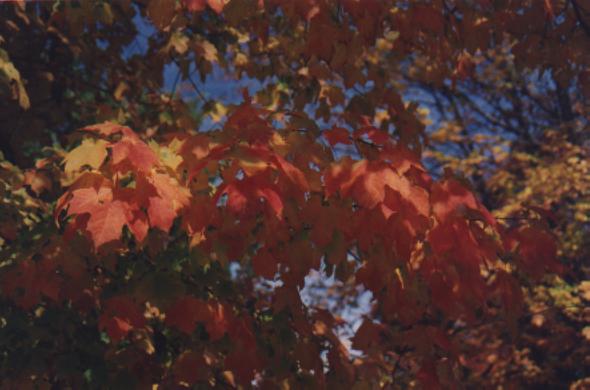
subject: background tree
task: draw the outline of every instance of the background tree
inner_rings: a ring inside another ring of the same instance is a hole
[[[3,387],[185,387],[380,388],[534,387],[585,388],[588,380],[588,273],[589,229],[588,128],[590,9],[579,0],[338,1],[152,0],[148,1],[23,3],[3,4],[0,31],[1,143],[2,148],[0,221],[2,380]]]

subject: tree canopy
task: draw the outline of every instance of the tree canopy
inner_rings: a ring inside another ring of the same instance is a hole
[[[0,385],[4,388],[393,388],[585,388],[590,385],[590,280],[587,260],[590,253],[590,5],[580,0],[123,0],[1,3],[0,8],[0,198]]]

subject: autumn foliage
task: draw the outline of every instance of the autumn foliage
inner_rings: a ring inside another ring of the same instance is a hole
[[[147,0],[116,2],[13,3],[0,5],[5,20],[0,30],[0,82],[6,107],[0,109],[3,158],[0,162],[0,339],[5,347],[0,357],[1,388],[367,388],[518,388],[540,386],[583,388],[588,372],[588,284],[583,259],[589,252],[588,106],[590,80],[586,47],[590,40],[590,9],[579,1],[354,1]],[[564,367],[546,357],[565,346],[578,358]],[[221,72],[232,91],[229,98],[207,83]],[[527,375],[541,364],[550,365],[547,376]],[[552,331],[564,338],[553,346],[544,332]],[[321,288],[309,292],[313,274]],[[360,305],[361,315],[348,311]]]

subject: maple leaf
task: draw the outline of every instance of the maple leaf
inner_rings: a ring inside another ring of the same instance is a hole
[[[340,191],[342,196],[347,196],[350,188],[360,174],[362,174],[362,169],[354,169],[355,166],[364,165],[364,162],[359,162],[355,163],[349,156],[345,156],[345,157],[329,166],[323,176],[325,184],[325,193],[327,197],[331,197]]]
[[[168,232],[170,229],[176,216],[170,200],[161,198],[160,197],[150,196],[148,202],[148,215],[151,227],[156,227],[165,232]]]
[[[64,208],[69,205],[72,198],[72,193],[78,189],[89,188],[94,188],[97,193],[101,191],[108,197],[108,190],[106,189],[112,188],[112,183],[101,174],[96,172],[91,172],[87,171],[79,175],[72,185],[69,188],[57,201],[54,213],[54,217],[57,219]],[[82,198],[84,198],[94,194],[82,192]],[[81,213],[86,211],[80,211]]]
[[[423,236],[429,224],[428,218],[416,212],[415,208],[407,201],[399,200],[400,208],[388,218],[387,225],[387,231],[397,254],[401,259],[409,260],[415,245],[418,238]]]
[[[86,229],[89,233],[93,241],[95,249],[106,243],[120,239],[123,226],[127,223],[125,204],[121,201],[115,200],[115,201],[98,204],[93,207],[89,213],[90,217],[87,222]]]
[[[191,202],[187,211],[184,215],[183,224],[190,236],[202,230],[209,226],[217,226],[221,225],[221,218],[219,210],[215,205],[210,197],[197,197],[193,202]]]
[[[423,362],[421,367],[416,376],[420,381],[423,385],[424,388],[430,389],[437,390],[442,388],[440,382],[438,378],[436,367],[432,360],[428,359]]]
[[[71,191],[71,198],[68,204],[68,215],[91,213],[99,204],[112,201],[113,196],[111,187],[101,187],[98,189],[91,187],[89,188],[81,188]]]
[[[116,343],[122,340],[131,330],[143,327],[145,324],[145,319],[142,312],[134,301],[129,296],[116,296],[104,301],[102,313],[99,318],[98,324],[100,329],[105,330],[112,342]]]
[[[367,319],[364,319],[361,325],[357,330],[352,340],[352,347],[359,350],[369,350],[373,346],[379,346],[387,334],[387,330],[385,326],[371,321]]]
[[[374,144],[378,145],[382,145],[387,143],[390,139],[389,134],[385,131],[380,130],[375,127],[371,125],[369,120],[367,117],[363,117],[364,126],[354,131],[352,135],[355,139],[359,139],[365,136]]]
[[[198,322],[204,323],[206,329],[211,339],[216,340],[220,339],[228,330],[232,318],[225,306],[215,301],[205,302],[194,297],[190,296],[184,296],[177,300],[166,312],[166,324],[177,328],[188,335],[193,332]]]
[[[277,271],[277,262],[274,257],[269,251],[265,250],[259,250],[256,254],[252,259],[252,265],[255,272],[259,275],[265,278],[269,279],[273,279]]]
[[[75,148],[68,153],[64,159],[65,165],[64,171],[69,175],[79,170],[86,165],[94,169],[99,169],[107,156],[107,142],[103,140],[96,140],[87,138],[82,141],[81,145]]]
[[[475,65],[472,60],[471,56],[467,54],[462,54],[458,59],[456,69],[454,73],[454,78],[455,76],[461,80],[464,80],[470,77],[472,77],[475,69]],[[455,80],[453,78],[453,83]]]
[[[181,382],[189,385],[190,386],[200,381],[205,381],[208,376],[208,368],[202,353],[200,353],[193,351],[185,351],[176,359],[172,370],[177,383]]]
[[[60,285],[61,287],[60,279],[56,273],[56,264],[45,259],[38,262],[28,259],[21,262],[15,267],[10,270],[2,279],[2,290],[8,295],[13,296],[16,303],[24,309],[28,310],[40,303],[42,297],[48,297],[56,303],[59,299]]]
[[[289,178],[291,182],[297,186],[297,188],[303,191],[309,191],[309,185],[305,176],[302,171],[286,160],[282,157],[277,154],[273,154],[273,160],[279,169]]]
[[[108,180],[90,182],[86,180],[81,180],[70,190],[69,195],[58,207],[62,208],[67,206],[67,212],[68,216],[79,215],[85,215],[89,217],[79,226],[89,233],[96,250],[105,243],[119,239],[122,227],[126,224],[139,243],[145,239],[149,227],[147,217],[134,197],[135,193],[130,189],[116,189],[115,194]],[[84,188],[79,185],[84,182],[93,186]],[[78,218],[76,223],[81,223]],[[55,214],[59,214],[58,209]]]
[[[180,185],[177,180],[168,175],[156,173],[147,177],[147,180],[155,189],[160,198],[167,199],[172,203],[172,207],[174,211],[177,211],[188,205],[190,198],[190,193],[187,188]]]
[[[80,130],[94,132],[107,137],[121,132],[125,129],[130,130],[128,127],[112,122],[104,122],[104,123],[87,126]]]
[[[51,191],[53,185],[51,180],[46,173],[37,170],[27,170],[25,173],[24,184],[29,186],[34,193],[38,196],[42,193],[46,191]]]
[[[522,312],[524,305],[524,296],[521,287],[513,276],[502,270],[499,270],[495,276],[495,279],[491,287],[491,288],[501,299],[503,306],[507,313],[509,322],[514,331],[516,328],[516,322]]]
[[[143,142],[132,132],[123,130],[124,136],[117,142],[111,145],[112,155],[112,164],[114,168],[122,172],[130,171],[137,171],[143,173],[149,173],[159,160],[153,150],[148,145]]]
[[[164,29],[169,26],[171,22],[175,15],[175,10],[176,2],[173,0],[150,0],[147,9],[147,13],[151,20],[157,28]]]
[[[222,12],[225,5],[226,1],[222,0],[183,0],[184,3],[189,11],[193,12],[197,12],[202,11],[206,8],[207,5],[212,9],[218,14]]]
[[[137,2],[25,6],[18,2],[4,15],[9,38],[0,53],[0,95],[14,98],[1,111],[6,123],[0,134],[2,153],[19,165],[31,166],[30,153],[50,156],[36,163],[37,171],[23,172],[0,156],[0,254],[0,278],[8,332],[16,324],[24,337],[3,346],[3,358],[24,363],[1,372],[7,388],[24,388],[56,383],[65,388],[80,387],[80,375],[56,370],[54,351],[84,351],[88,381],[110,388],[131,384],[138,388],[186,386],[364,388],[386,386],[436,388],[485,388],[490,377],[498,387],[529,386],[527,350],[569,356],[556,371],[552,359],[537,359],[539,383],[560,383],[554,372],[580,372],[574,365],[585,357],[581,334],[570,326],[580,310],[534,314],[533,327],[518,318],[524,310],[547,307],[558,279],[542,278],[547,271],[561,271],[558,254],[573,262],[585,260],[586,176],[584,126],[566,126],[586,123],[584,99],[590,96],[587,57],[579,54],[587,36],[583,2],[572,0],[558,10],[556,0],[509,2],[499,8],[489,0],[471,2],[350,0],[255,0],[145,0]],[[215,124],[206,130],[189,99],[201,93],[193,75],[207,83],[219,72],[259,91],[231,108],[231,97],[209,90],[212,100],[199,103]],[[537,209],[533,219],[510,218],[497,223],[465,182],[446,173],[442,181],[434,182],[421,162],[424,157],[433,170],[440,164],[475,179],[485,201],[509,215],[523,204],[540,201],[555,214]],[[331,310],[348,312],[350,304],[360,298],[364,321],[351,342],[362,351],[351,356],[338,335],[343,322],[321,307],[326,297]],[[73,123],[93,118],[116,118],[142,128],[141,134],[111,121],[83,128],[83,143],[68,147],[60,169],[55,162],[64,150],[50,144],[78,140],[65,134]],[[155,25],[147,50],[134,50],[130,58],[120,52],[137,34],[137,22],[145,18]],[[104,348],[81,348],[79,344],[101,345],[96,332],[85,332],[98,313],[98,326],[116,343],[133,334],[126,342]],[[303,288],[311,271],[325,268],[332,281],[318,292]],[[53,229],[44,219],[56,196],[55,222],[69,221],[65,229]],[[581,275],[568,275],[566,297],[578,306],[575,286]],[[170,60],[180,72],[171,92],[164,84]],[[496,315],[503,313],[513,334],[522,334],[515,349]],[[521,284],[525,276],[547,285],[528,289],[526,306]],[[248,266],[233,274],[233,262],[249,262],[257,278],[247,278]],[[39,325],[67,324],[61,332],[41,332]],[[22,80],[15,68],[28,69],[27,61],[36,65]],[[121,242],[124,225],[134,238],[134,243]],[[369,304],[362,303],[360,284],[371,293]],[[534,218],[550,218],[551,231]],[[498,34],[515,45],[498,45]],[[42,353],[39,359],[17,359],[31,354]],[[107,244],[117,241],[116,251],[106,251]],[[321,130],[328,122],[345,126]],[[116,26],[107,35],[99,26]],[[506,360],[514,369],[506,377]],[[180,219],[182,232],[171,228]],[[69,186],[60,195],[58,184]]]
[[[227,194],[227,208],[233,213],[240,216],[250,216],[262,210],[262,205],[259,199],[264,199],[270,208],[278,218],[282,218],[283,207],[283,203],[276,187],[270,183],[262,176],[256,176],[234,181],[219,189],[215,199],[219,199],[222,195]]]
[[[174,220],[177,216],[179,211],[188,205],[190,194],[187,189],[179,185],[177,181],[171,177],[165,174],[155,174],[138,178],[136,195],[138,203],[145,205],[151,226],[166,232],[170,229]]]
[[[192,296],[186,296],[182,297],[179,297],[176,301],[166,312],[166,325],[174,327],[187,334],[191,334],[194,330],[197,323],[204,320],[206,311],[206,306],[204,302]]]
[[[221,13],[227,1],[225,0],[207,0],[207,4],[217,13]]]
[[[350,135],[347,129],[340,127],[333,126],[331,129],[322,133],[332,147],[339,143],[342,144],[352,144],[352,141],[350,139]]]
[[[523,270],[530,274],[533,278],[538,279],[544,275],[545,271],[559,273],[563,272],[563,268],[557,260],[557,244],[555,238],[547,231],[537,226],[521,226],[509,231],[507,235],[506,245],[509,250],[517,251],[519,263]]]
[[[310,18],[309,34],[307,42],[307,52],[311,55],[315,55],[319,58],[328,62],[331,59],[333,51],[333,41],[339,36],[340,32],[336,24],[332,22],[329,18],[325,17],[325,13],[316,13],[318,12],[308,10]],[[332,37],[332,40],[327,40],[326,37]]]
[[[552,0],[544,0],[543,6],[546,17],[549,21],[553,21],[555,18],[555,14],[552,3]]]
[[[17,239],[18,235],[18,229],[13,224],[9,223],[3,223],[1,224],[0,225],[0,237],[4,238],[4,239],[12,241]]]
[[[425,5],[417,5],[412,8],[412,14],[413,16],[412,20],[416,25],[421,27],[428,31],[438,34],[442,33],[444,26],[445,21],[441,12],[436,7]]]
[[[380,163],[371,163],[363,161],[354,165],[354,167],[349,179],[341,185],[341,192],[347,194],[349,190],[353,198],[362,206],[371,209],[384,202],[386,195],[386,187],[399,193],[401,197],[414,206],[417,211],[423,215],[428,216],[430,206],[428,192],[424,189],[414,185],[405,177],[400,175],[393,169],[386,164]]]
[[[237,381],[243,385],[250,384],[254,378],[256,371],[262,368],[261,360],[257,356],[255,351],[243,349],[235,349],[227,355],[224,361],[225,368],[229,369],[235,374]]]
[[[227,120],[226,128],[235,130],[235,136],[238,136],[251,144],[261,143],[264,144],[268,142],[272,137],[273,131],[267,120],[262,117],[263,115],[267,113],[265,110],[257,108],[250,103],[250,98],[246,95],[243,103],[237,107]]]
[[[125,208],[126,216],[126,224],[138,243],[142,243],[147,236],[149,228],[149,225],[147,217],[143,211],[137,208],[127,207]]]
[[[226,306],[218,302],[212,301],[206,304],[205,326],[210,338],[214,341],[222,338],[228,330],[233,319],[231,313]]]
[[[486,222],[493,226],[497,225],[495,220],[491,214],[478,202],[473,193],[469,191],[457,181],[453,179],[449,179],[439,183],[435,184],[432,189],[431,196],[433,212],[438,219],[443,222],[449,218],[458,215],[465,215],[470,210],[478,212]]]

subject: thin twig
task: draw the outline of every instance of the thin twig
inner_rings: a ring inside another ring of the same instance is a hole
[[[571,0],[571,3],[573,7],[576,17],[581,26],[588,36],[590,36],[590,25],[587,24],[584,20],[576,0]]]
[[[200,90],[200,89],[197,85],[192,78],[192,74],[189,74],[187,78],[187,79],[190,83],[200,98],[203,102],[206,102],[207,100]],[[177,60],[177,59],[172,56],[171,57],[171,58],[178,68],[181,69],[180,65]]]
[[[180,67],[174,81],[170,95],[170,99],[168,103],[168,106],[171,106],[172,103],[175,95],[177,86],[179,82],[181,74],[181,72]]]

